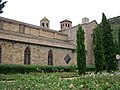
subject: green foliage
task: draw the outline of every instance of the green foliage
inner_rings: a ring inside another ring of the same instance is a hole
[[[112,30],[110,26],[109,22],[106,17],[104,13],[102,15],[102,21],[101,26],[102,24],[102,30],[101,28],[102,32],[102,35],[103,47],[105,60],[106,66],[107,71],[109,72],[113,70],[116,70],[117,66],[115,54],[115,50],[113,41]]]
[[[40,73],[44,73],[59,72],[76,72],[77,71],[77,67],[75,66],[45,66],[31,65],[17,65],[13,64],[15,65],[11,64],[0,64],[0,73],[3,74],[14,74],[21,73],[22,74],[36,72]],[[87,71],[94,71],[95,69],[95,67],[93,66],[87,66],[86,72]]]
[[[101,33],[101,29],[100,25],[95,29],[94,34],[94,50],[95,62],[96,74],[98,72],[102,72],[103,71],[103,67],[105,63],[104,59],[103,48],[102,37]]]
[[[118,51],[119,56],[120,54],[120,28],[119,26],[118,38],[118,49],[119,47]]]
[[[113,30],[112,33],[113,37],[113,41],[117,40],[118,42],[118,36],[120,24],[116,24],[118,23],[115,24],[111,24],[111,29]]]
[[[116,24],[116,23],[120,24],[120,16],[115,17],[109,19],[110,24]]]
[[[19,73],[24,74],[24,73],[39,72],[43,72],[47,73],[52,72],[72,72],[77,70],[76,66],[45,66],[31,65],[15,65],[11,64],[13,65],[9,64],[0,64],[0,73],[7,74],[11,73],[9,74],[13,73],[14,74]]]
[[[119,50],[119,44],[117,40],[114,40],[115,53],[115,55],[119,54],[120,53]]]
[[[77,48],[76,46],[77,50],[77,63],[79,74],[84,74],[86,71],[86,59],[85,50],[84,39],[85,41],[84,35],[84,31],[80,25],[78,25],[77,36],[76,34],[77,38]]]
[[[105,72],[101,74],[88,73],[87,75],[82,75],[78,77],[77,73],[68,73],[63,72],[57,73],[39,73],[21,74],[8,74],[6,75],[0,74],[0,90],[32,90],[120,90],[120,73],[119,71],[112,74],[107,73]],[[64,78],[64,74],[66,77],[68,78]],[[70,74],[72,77],[72,78],[70,78]],[[74,76],[73,75],[77,76],[77,77],[73,77]]]
[[[2,2],[2,0],[0,0],[0,14],[3,13],[2,9],[4,8],[6,3],[8,2],[6,1]]]
[[[120,25],[120,16],[115,17],[111,18],[110,17],[109,22],[111,26],[112,31],[113,30],[112,32],[113,38],[114,43],[116,43],[116,39],[118,42],[118,36]]]
[[[86,68],[86,72],[95,72],[95,65],[87,65]]]

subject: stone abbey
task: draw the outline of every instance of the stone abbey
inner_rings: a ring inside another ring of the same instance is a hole
[[[60,22],[60,30],[58,31],[49,29],[50,23],[50,22],[45,16],[40,22],[40,26],[33,25],[26,23],[14,20],[8,19],[9,18],[0,17],[0,63],[3,64],[22,64],[39,65],[43,65],[41,66],[48,65],[52,65],[57,66],[57,65],[61,66],[76,65],[77,62],[76,57],[76,32],[78,28],[78,25],[74,26],[72,26],[72,21],[66,19]],[[86,64],[94,64],[93,49],[93,31],[97,25],[97,23],[95,20],[90,22],[88,18],[84,18],[82,19],[82,23],[81,25],[85,33],[85,37],[86,59]]]

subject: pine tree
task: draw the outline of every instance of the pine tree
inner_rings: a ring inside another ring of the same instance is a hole
[[[103,71],[104,61],[103,47],[102,38],[100,27],[100,25],[95,29],[94,34],[94,50],[95,62],[96,74],[98,72],[102,72]]]
[[[79,75],[84,74],[85,74],[86,70],[86,61],[85,48],[84,39],[85,41],[84,35],[84,31],[80,25],[78,25],[77,36],[76,34],[77,38],[77,61],[78,71]]]
[[[102,21],[101,26],[102,24],[102,28],[101,31],[102,29],[102,34],[103,48],[105,60],[105,63],[107,71],[110,72],[113,70],[116,70],[117,66],[115,54],[115,50],[113,42],[113,37],[111,31],[112,33],[112,30],[110,26],[109,22],[106,18],[105,14],[103,12],[102,17]]]
[[[0,14],[3,13],[2,9],[4,8],[6,3],[8,2],[6,1],[2,2],[2,0],[0,0]]]

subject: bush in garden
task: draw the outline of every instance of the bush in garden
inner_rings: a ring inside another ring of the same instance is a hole
[[[9,74],[7,73],[11,74],[10,73],[16,74],[14,73],[21,73],[25,74],[23,73],[37,72],[43,72],[47,73],[52,72],[72,72],[76,70],[76,67],[74,66],[46,66],[32,65],[22,65],[8,64],[0,64],[0,73]]]
[[[43,73],[57,72],[76,72],[77,68],[76,66],[46,66],[32,65],[22,65],[8,64],[0,64],[0,73],[3,74],[14,74],[21,73],[22,74],[34,72],[36,73],[36,72],[40,73],[45,72]],[[86,67],[88,68],[85,70],[90,71],[94,71],[95,70],[94,66],[90,67]]]

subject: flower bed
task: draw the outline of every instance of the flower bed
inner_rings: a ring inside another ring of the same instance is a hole
[[[105,72],[101,74],[87,73],[89,74],[79,76],[77,73],[73,72],[69,72],[51,73],[38,73],[20,74],[11,74],[7,75],[1,74],[0,77],[0,90],[120,90],[120,71],[117,71],[117,72],[110,74]],[[71,78],[72,76],[72,80]]]

